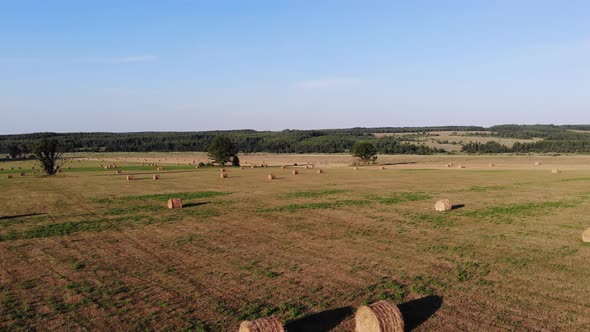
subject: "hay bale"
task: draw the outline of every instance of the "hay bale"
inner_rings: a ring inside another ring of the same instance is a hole
[[[168,208],[171,209],[182,208],[182,202],[181,198],[170,198],[167,203]]]
[[[226,172],[226,169],[225,168],[221,168],[220,171],[220,172],[224,173],[222,172]]]
[[[321,174],[325,172],[321,169],[318,169],[317,172],[319,174]]]
[[[134,177],[131,175],[127,175],[127,177],[126,177],[128,181],[134,180]]]
[[[252,164],[254,165],[251,165],[252,170],[253,169],[256,168],[256,165]]]
[[[13,178],[13,175],[10,174],[6,177],[10,179],[11,178]]]
[[[582,237],[583,242],[585,242],[590,243],[590,228],[587,229],[583,232]]]
[[[240,169],[243,170],[244,170],[244,166],[240,166]]]
[[[535,166],[539,166],[542,165],[542,162],[538,161],[534,163]]]
[[[455,165],[452,163],[448,163],[447,166],[449,168],[453,167]]]
[[[358,170],[358,167],[355,167],[352,169],[357,170]]]
[[[222,179],[228,178],[228,173],[221,173],[220,176],[221,180]]]
[[[457,167],[458,169],[462,169],[466,167],[462,165],[458,165]]]
[[[239,332],[284,332],[284,329],[280,321],[276,317],[272,316],[258,319],[253,321],[243,321],[240,325]]]
[[[4,169],[2,168],[0,168],[0,171],[4,171]],[[34,169],[34,168],[33,167],[33,169]]]
[[[159,174],[155,174],[154,176],[153,174],[153,180],[159,180],[160,179],[160,175]]]
[[[493,163],[489,163],[488,166],[491,167],[495,167],[495,164]]]
[[[379,301],[368,306],[361,306],[357,311],[355,315],[355,332],[404,332],[404,322],[402,314],[397,306],[387,301]]]
[[[379,170],[380,169],[381,170],[385,170],[385,167],[384,166],[380,166]]]
[[[561,171],[557,169],[552,169],[552,174],[557,174],[561,173]]]
[[[25,176],[25,173],[24,172],[20,172],[20,176]]]
[[[269,174],[267,178],[269,179],[267,180],[272,180],[276,179],[276,176],[275,175],[271,173],[272,174]]]
[[[287,167],[284,165],[282,167],[281,165],[281,170],[283,170]]]
[[[123,172],[120,170],[116,170],[115,172],[116,174],[120,174]]]
[[[299,171],[297,170],[293,170],[292,173],[294,175],[298,175],[299,173]]]
[[[447,199],[442,199],[444,200],[440,200],[435,203],[435,210],[440,212],[449,211],[452,209],[452,205],[450,201]]]

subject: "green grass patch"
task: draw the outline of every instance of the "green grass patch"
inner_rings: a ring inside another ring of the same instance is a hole
[[[510,217],[517,216],[524,216],[539,212],[548,209],[566,208],[575,206],[572,202],[560,201],[549,201],[547,202],[521,203],[490,207],[474,211],[470,211],[462,213],[463,216],[479,219],[484,219],[482,218],[510,221]]]
[[[373,203],[368,200],[340,200],[342,201],[328,202],[324,202],[301,204],[291,204],[279,207],[263,209],[259,210],[259,212],[284,212],[282,211],[292,212],[307,209],[330,209],[349,206],[362,206],[367,205]]]
[[[122,197],[119,199],[128,200],[155,200],[166,201],[171,198],[181,198],[182,200],[186,200],[202,198],[208,198],[212,197],[225,196],[232,193],[227,192],[205,191],[201,192],[181,192],[165,194],[158,194],[135,196],[128,196]]]
[[[335,189],[331,190],[327,190],[309,191],[294,192],[287,195],[288,197],[297,198],[314,198],[343,193],[347,191],[348,190],[344,190]]]
[[[578,177],[580,178],[575,178],[561,179],[558,181],[563,182],[567,182],[584,181],[590,181],[590,177]]]
[[[475,185],[477,186],[472,186],[468,188],[469,191],[478,192],[485,192],[495,190],[503,190],[509,188],[506,186],[497,185],[493,186],[479,186]]]
[[[383,204],[396,204],[404,202],[415,201],[427,200],[432,198],[432,195],[422,192],[403,192],[401,193],[393,193],[387,196],[375,197],[377,196],[371,196],[371,198]]]

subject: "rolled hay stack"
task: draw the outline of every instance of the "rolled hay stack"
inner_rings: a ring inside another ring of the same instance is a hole
[[[221,168],[220,171],[220,172],[224,173],[222,172],[226,172],[226,169],[225,168]]]
[[[131,175],[127,175],[127,181],[135,180],[133,179],[135,178]]]
[[[243,170],[244,170],[244,166],[240,166],[240,169]]]
[[[319,174],[321,174],[325,172],[321,169],[318,169],[317,172]]]
[[[276,179],[276,176],[275,175],[271,173],[272,174],[269,174],[267,178],[269,179],[267,180],[272,180]]]
[[[355,318],[355,332],[404,332],[404,322],[402,314],[397,306],[387,301],[379,301],[368,306],[362,306],[356,311]]]
[[[379,166],[381,167],[378,169],[383,170],[386,168],[384,166]]]
[[[116,174],[120,174],[123,172],[120,170],[116,170],[115,172]]]
[[[488,166],[491,167],[495,167],[495,164],[493,163],[489,163]]]
[[[223,179],[228,178],[228,173],[220,173],[220,178]]]
[[[167,205],[169,209],[173,209],[182,208],[182,202],[181,198],[170,198],[167,203]]]
[[[20,176],[25,176],[25,174],[26,173],[22,172],[21,171]]]
[[[251,168],[254,168],[252,169],[256,168],[256,165],[253,164],[252,166],[251,164]]]
[[[466,167],[462,165],[458,165],[457,167],[458,169],[462,169]]]
[[[243,321],[240,325],[239,332],[284,332],[284,329],[280,321],[276,317],[272,316],[271,317],[267,317],[259,319],[252,321]]]
[[[590,228],[587,229],[583,232],[582,237],[583,242],[590,243]]]
[[[6,177],[10,179],[11,178],[13,178],[13,175],[10,174]]]
[[[552,174],[558,174],[562,172],[558,169],[552,169]]]
[[[538,166],[543,165],[541,164],[543,163],[538,161],[533,164],[536,166]]]
[[[358,170],[358,167],[355,167],[352,169],[357,170]]]
[[[153,176],[153,180],[159,180],[160,179],[160,175],[156,174],[154,175]]]
[[[282,167],[281,165],[281,170],[283,170],[287,167],[284,165]]]
[[[297,170],[293,170],[292,173],[294,175],[298,175],[299,173],[299,171]]]
[[[435,210],[440,212],[449,211],[452,209],[452,205],[450,201],[447,199],[442,199],[444,200],[440,200],[435,203]]]
[[[448,163],[447,166],[449,168],[453,167],[455,165],[452,163]]]

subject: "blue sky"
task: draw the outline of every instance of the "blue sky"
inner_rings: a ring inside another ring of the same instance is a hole
[[[369,126],[488,125],[507,123],[590,123],[590,1],[525,0],[469,1],[211,1],[168,0],[164,1],[118,1],[0,0],[0,133],[95,131],[197,130],[246,128],[270,130]]]

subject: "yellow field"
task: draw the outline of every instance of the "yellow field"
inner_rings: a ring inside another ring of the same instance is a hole
[[[219,168],[195,168],[192,162],[206,161],[205,154],[146,153],[69,155],[63,172],[52,178],[30,173],[32,162],[0,162],[0,236],[0,330],[166,330],[237,331],[240,320],[275,315],[292,331],[353,331],[352,312],[358,305],[384,299],[399,305],[409,328],[421,331],[590,330],[590,244],[581,242],[581,233],[590,226],[590,156],[379,156],[380,166],[350,167],[353,159],[346,155],[239,155],[243,165],[267,163],[270,167],[226,168],[230,178],[221,180]],[[456,208],[443,214],[433,211],[435,201],[449,198]],[[170,210],[166,208],[167,197],[183,197],[184,209]],[[123,172],[98,167],[114,163]],[[295,164],[316,164],[310,170],[300,166],[277,167]],[[140,163],[164,165],[163,172]],[[161,180],[152,180],[152,174],[161,174]],[[137,180],[127,181],[126,175],[133,175]],[[271,172],[277,180],[266,179]]]

